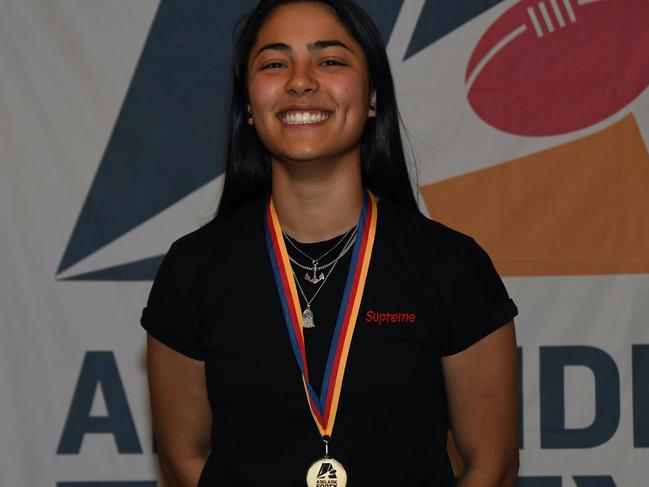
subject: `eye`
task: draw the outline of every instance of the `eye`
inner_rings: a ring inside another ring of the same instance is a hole
[[[325,66],[345,66],[346,64],[338,60],[334,59],[325,59],[321,64]]]
[[[270,69],[277,69],[285,66],[284,65],[284,64],[280,62],[275,61],[273,62],[272,62],[262,65],[261,69],[263,70]]]

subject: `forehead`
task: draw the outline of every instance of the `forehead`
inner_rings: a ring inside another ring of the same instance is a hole
[[[334,12],[330,7],[324,4],[315,2],[306,2],[283,5],[272,12],[258,33],[255,45],[257,46],[275,42],[281,42],[298,48],[302,44],[306,45],[318,40],[340,40],[357,52],[361,52],[361,48],[347,31]]]

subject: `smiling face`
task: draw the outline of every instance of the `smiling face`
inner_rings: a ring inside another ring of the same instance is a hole
[[[278,7],[270,16],[259,32],[248,61],[248,93],[253,122],[259,138],[276,161],[308,161],[338,159],[360,162],[360,141],[368,116],[375,116],[369,105],[375,101],[370,91],[367,64],[362,48],[346,30],[329,7],[318,3],[298,3]]]

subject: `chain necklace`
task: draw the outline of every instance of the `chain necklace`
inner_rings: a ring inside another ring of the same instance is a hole
[[[340,254],[330,262],[319,266],[318,261],[312,261],[312,266],[307,266],[300,263],[295,259],[289,255],[290,262],[294,264],[298,267],[304,270],[308,271],[312,271],[314,277],[311,277],[307,272],[304,277],[307,281],[315,284],[320,280],[318,275],[318,280],[314,280],[317,271],[321,271],[331,266],[346,254],[353,245],[357,233],[355,229],[354,231],[343,248]]]
[[[313,258],[300,249],[286,233],[282,231],[285,241],[288,241],[292,247],[310,260],[312,264],[310,267],[302,265],[290,256],[289,257],[290,261],[302,269],[313,272],[312,276],[307,272],[304,277],[306,281],[315,284],[324,280],[325,276],[323,272],[317,273],[331,266],[347,252],[353,243],[357,232],[357,226],[350,229],[338,239],[334,245],[318,258]],[[351,233],[352,235],[343,248],[343,252],[340,254],[332,261],[321,266],[319,265],[319,261],[341,244]]]
[[[301,294],[306,304],[306,306],[302,314],[302,324],[303,328],[315,328],[315,322],[314,315],[311,309],[311,304],[315,299],[318,294],[331,274],[337,263],[348,251],[352,247],[356,240],[357,232],[354,231],[339,254],[331,263],[327,264],[327,267],[330,267],[329,271],[325,275],[321,272],[322,279],[317,280],[321,282],[312,297],[308,299],[297,277],[294,269],[292,269],[294,279]],[[305,277],[307,281],[312,282],[309,278],[308,272]],[[297,263],[296,264],[300,267],[306,268],[308,270],[310,269]],[[294,262],[290,257],[289,255],[289,259]]]
[[[295,274],[295,271],[293,271],[294,278],[298,288],[306,304],[306,308],[304,310],[302,314],[302,324],[303,328],[315,328],[315,323],[314,316],[310,306],[322,288],[335,267],[337,260],[330,268],[325,277],[324,275],[320,285],[311,298],[312,299],[307,299],[306,295],[303,290],[301,286],[300,281]]]

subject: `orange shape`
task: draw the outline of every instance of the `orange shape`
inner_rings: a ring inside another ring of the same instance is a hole
[[[649,155],[634,117],[629,116],[599,132],[575,141],[488,168],[420,187],[431,217],[472,236],[489,252],[500,274],[506,276],[579,275],[649,273]]]

